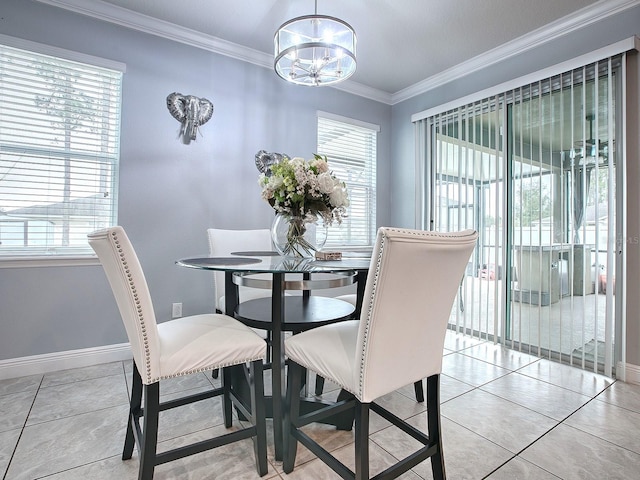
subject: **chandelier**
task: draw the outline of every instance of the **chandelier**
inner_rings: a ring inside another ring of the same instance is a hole
[[[331,16],[317,15],[317,0],[315,1],[315,15],[300,16],[290,20],[282,25],[275,34],[274,39],[275,60],[274,69],[280,77],[290,82],[301,85],[316,86],[331,85],[349,78],[356,71],[356,36],[352,26],[341,20]]]

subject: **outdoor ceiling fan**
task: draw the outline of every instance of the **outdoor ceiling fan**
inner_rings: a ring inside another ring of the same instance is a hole
[[[589,135],[588,139],[575,141],[573,146],[569,151],[569,156],[574,162],[578,162],[581,164],[595,164],[597,159],[597,164],[606,163],[608,159],[609,151],[608,141],[595,140],[593,133],[593,123],[595,118],[595,114],[588,114],[585,120],[589,122]]]

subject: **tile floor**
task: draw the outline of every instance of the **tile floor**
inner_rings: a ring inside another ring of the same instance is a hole
[[[446,467],[449,479],[640,479],[640,386],[625,383],[450,333],[446,340],[441,389],[443,435]],[[66,480],[128,480],[137,478],[137,455],[124,463],[120,458],[124,436],[131,362],[116,362],[96,366],[0,381],[0,472],[3,480],[37,479]],[[245,441],[157,467],[155,479],[256,479],[251,440]],[[160,448],[168,448],[224,430],[219,400],[214,399],[161,414]],[[417,447],[413,441],[373,413],[370,440],[372,473],[376,473]],[[303,448],[299,447],[296,469],[288,476],[274,459],[270,441],[268,479],[332,479],[338,477]],[[425,406],[414,401],[412,385],[379,399],[382,404],[418,427],[426,424]],[[322,425],[309,432],[346,464],[352,464],[352,432],[337,431]],[[212,376],[203,374],[169,381],[161,385],[161,392],[169,398],[175,392],[208,388]],[[400,478],[431,479],[430,465],[427,461]],[[337,390],[327,386],[325,396],[335,395]]]

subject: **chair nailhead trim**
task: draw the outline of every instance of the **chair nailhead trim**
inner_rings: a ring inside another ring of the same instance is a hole
[[[172,375],[168,375],[160,376],[151,380],[151,383],[154,383],[160,380],[179,377],[208,371],[220,368],[223,368],[244,363],[251,362],[259,360],[264,360],[265,356],[261,354],[261,356],[245,358],[245,359],[234,362],[230,362],[222,364],[218,364],[201,367],[197,369],[193,369],[177,373]]]
[[[145,320],[142,310],[141,304],[134,280],[124,253],[116,232],[110,232],[122,265],[125,270],[126,275],[129,280],[129,286],[135,303],[138,316],[139,327],[142,335],[145,357],[145,368],[147,385],[148,384],[156,382],[151,379],[151,367],[149,345]]]
[[[449,232],[425,231],[386,227],[382,232],[381,239],[380,250],[376,262],[376,268],[373,282],[371,295],[369,301],[369,308],[373,303],[377,289],[383,252],[387,238],[386,232],[392,232],[419,237],[428,237],[445,238],[450,241],[452,238],[466,239],[468,236],[468,232],[458,235],[453,234]],[[364,374],[364,366],[366,363],[366,354],[372,308],[368,309],[365,327],[362,355],[362,362],[360,366],[359,388],[359,392],[362,397]]]
[[[214,369],[227,367],[240,364],[265,359],[264,355],[246,358],[238,361],[201,367],[197,369],[193,369],[171,375],[161,376],[152,379],[151,372],[149,343],[148,339],[146,323],[143,315],[141,303],[135,284],[132,273],[129,269],[128,264],[116,232],[110,232],[118,253],[121,263],[125,270],[125,274],[129,280],[129,284],[134,301],[136,305],[136,310],[138,314],[139,327],[142,334],[145,356],[145,362],[146,380],[145,384],[151,384],[163,379],[173,378],[208,371]]]
[[[372,290],[369,302],[369,308],[367,314],[367,318],[365,326],[362,356],[362,361],[360,366],[359,387],[359,394],[361,398],[363,393],[364,371],[364,366],[366,363],[366,355],[372,308],[373,302],[376,294],[384,248],[387,237],[384,233],[381,237],[380,249],[376,261],[376,266],[374,278],[372,285]]]

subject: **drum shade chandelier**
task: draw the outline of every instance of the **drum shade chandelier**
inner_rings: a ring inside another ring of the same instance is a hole
[[[315,14],[294,18],[283,24],[277,31],[274,37],[274,46],[275,54],[274,69],[281,78],[296,84],[312,86],[322,86],[335,84],[348,78],[356,71],[356,34],[351,26],[338,18],[317,14],[317,0],[315,0]]]

